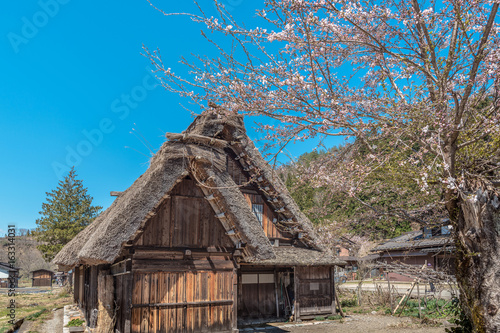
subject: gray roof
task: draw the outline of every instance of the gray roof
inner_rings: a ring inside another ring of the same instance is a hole
[[[389,240],[379,245],[372,250],[372,252],[380,251],[395,250],[401,250],[420,249],[440,247],[451,245],[453,242],[451,235],[442,235],[434,236],[430,238],[423,238],[423,233],[421,229],[417,231],[412,231],[404,234],[400,236]]]
[[[12,266],[8,263],[6,263],[0,262],[0,268],[7,271],[19,271],[20,269],[21,268],[14,267],[10,267]]]
[[[379,255],[377,254],[372,254],[361,257],[355,256],[341,256],[337,257],[341,260],[346,261],[354,261],[358,262],[363,261],[375,260],[375,259],[379,258]]]

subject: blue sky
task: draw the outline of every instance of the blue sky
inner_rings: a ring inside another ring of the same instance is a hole
[[[193,24],[187,17],[166,17],[152,8],[146,0],[77,1],[73,0],[24,0],[1,3],[0,8],[0,148],[3,157],[0,165],[0,234],[4,232],[8,224],[14,224],[19,228],[34,228],[47,192],[57,187],[58,177],[74,164],[78,174],[94,199],[94,203],[107,208],[113,200],[108,192],[125,190],[148,167],[149,151],[131,132],[135,127],[156,151],[164,141],[164,132],[182,132],[194,118],[178,104],[187,102],[160,87],[156,87],[148,69],[149,61],[141,55],[143,43],[151,49],[160,47],[165,64],[182,73],[182,68],[178,63],[181,56],[189,57],[192,53],[212,55],[213,51],[200,34],[201,26]],[[234,16],[250,23],[262,1],[222,0]],[[167,12],[197,12],[192,1],[155,1],[157,5]],[[288,148],[296,156],[315,147],[313,143],[302,143]],[[253,140],[259,137],[252,128],[252,119],[246,119],[247,130]],[[201,0],[209,12],[214,12],[209,0]]]

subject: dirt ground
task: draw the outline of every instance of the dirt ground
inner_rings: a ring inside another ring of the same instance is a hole
[[[389,316],[375,315],[350,315],[342,324],[339,320],[327,322],[304,322],[301,324],[272,324],[272,326],[262,327],[250,327],[240,330],[240,332],[258,332],[281,333],[289,332],[294,333],[308,333],[331,332],[354,333],[444,333],[445,329],[443,325],[439,327],[435,327],[428,325],[422,325],[416,320],[409,318],[405,318]]]
[[[35,332],[46,333],[61,333],[63,329],[63,319],[64,309],[59,309],[53,312],[43,321],[25,321],[17,333],[31,333]]]
[[[54,316],[50,319],[44,322],[41,329],[40,328],[40,332],[55,333],[61,333],[63,330],[63,321],[64,309],[58,309],[58,310],[54,312]]]

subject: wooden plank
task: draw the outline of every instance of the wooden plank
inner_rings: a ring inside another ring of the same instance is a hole
[[[169,234],[169,240],[167,246],[173,246],[174,228],[175,207],[175,203],[173,199],[171,198],[170,202],[169,217],[169,229],[170,227]]]
[[[168,298],[168,302],[171,303],[175,303],[176,301],[175,289],[176,277],[177,273],[167,273],[168,285],[169,291]],[[170,310],[169,311],[169,322],[168,320],[170,330],[174,332],[176,331],[177,310],[178,309],[174,308]]]
[[[170,245],[169,242],[170,222],[171,223],[170,217],[171,199],[172,198],[168,198],[162,206],[161,208],[162,212],[162,226],[161,237],[160,246],[163,247],[167,247]]]
[[[158,275],[161,273],[154,273],[156,274],[151,274],[150,296],[150,303],[154,303],[157,302],[158,298]],[[150,332],[157,332],[158,324],[158,309],[150,309]]]
[[[181,302],[185,302],[185,287],[183,281],[184,283],[185,272],[181,272],[183,273],[176,273],[177,278],[176,285],[176,302],[181,303]],[[180,332],[184,332],[185,328],[185,322],[184,309],[182,308],[177,308],[177,328]]]
[[[133,276],[134,275],[130,274],[129,275],[125,275],[121,277],[123,284],[123,288],[122,286],[123,291],[122,296],[123,294],[123,305],[122,309],[123,315],[123,324],[124,322],[123,331],[125,333],[131,333],[132,310],[131,308],[132,300]]]
[[[134,271],[138,272],[143,271],[151,270],[152,271],[176,271],[180,272],[184,271],[201,270],[231,270],[231,272],[234,267],[234,263],[229,260],[219,260],[215,259],[205,260],[200,259],[200,260],[185,261],[181,260],[174,261],[156,260],[133,260]]]
[[[296,266],[294,266],[294,291],[295,299],[294,301],[295,305],[294,307],[295,311],[294,318],[295,322],[300,320],[300,304],[299,300],[300,300],[299,290],[299,286],[300,280],[298,276],[299,272],[299,268],[298,270]]]
[[[130,257],[119,262],[112,265],[111,264],[110,270],[112,275],[114,275],[122,273],[130,272],[131,266],[131,261]]]
[[[201,300],[201,282],[200,284],[201,275],[199,272],[195,272],[194,279],[195,286],[194,289],[194,294],[193,301],[197,301],[196,302]],[[203,309],[197,306],[194,310],[195,323],[194,327],[195,331],[199,331],[203,327],[202,314]]]
[[[194,286],[193,283],[193,272],[186,272],[185,277],[186,284],[185,285],[185,291],[186,295],[185,299],[187,304],[192,303],[194,302],[193,291]],[[192,307],[186,305],[186,331],[189,332],[193,332],[194,330],[194,322],[193,311]]]
[[[208,273],[207,271],[207,300],[212,301],[214,300],[214,285],[213,272],[209,271]],[[213,306],[209,305],[208,304],[209,312],[209,327],[215,329],[214,325],[215,321],[215,310]]]
[[[115,326],[116,330],[122,332],[124,331],[123,324],[124,323],[123,316],[124,311],[123,310],[123,276],[116,276],[118,277],[114,277],[115,281],[115,285],[116,303],[117,307],[116,312],[116,322]]]
[[[213,245],[210,241],[210,231],[209,218],[208,214],[209,214],[213,211],[211,207],[210,206],[210,210],[205,210],[205,209],[200,212],[200,230],[201,240],[200,244],[202,248],[207,248],[212,245]]]
[[[141,295],[142,293],[141,302],[142,304],[146,304],[150,303],[150,285],[151,275],[149,274],[142,274],[141,277]],[[148,333],[149,331],[149,320],[150,322],[149,315],[149,309],[147,308],[142,308],[141,311],[141,332]]]
[[[335,315],[336,315],[335,296],[335,289],[334,270],[335,268],[332,266],[330,269],[330,280],[331,278],[330,287],[331,304],[332,310],[332,314]]]
[[[209,295],[208,286],[208,271],[203,271],[205,272],[201,272],[201,296],[200,301],[207,301],[209,300],[208,295]],[[209,306],[207,306],[203,308],[202,319],[202,321],[205,327],[209,327],[210,323],[210,310]]]
[[[276,269],[275,268],[274,275],[274,284],[275,294],[276,312],[276,317],[278,318],[280,317],[279,308],[279,303],[278,286],[278,277]]]

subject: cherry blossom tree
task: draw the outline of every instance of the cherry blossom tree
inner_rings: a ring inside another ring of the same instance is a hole
[[[497,186],[500,150],[499,97],[500,31],[497,0],[384,0],[268,0],[264,9],[256,12],[262,23],[259,27],[247,28],[236,20],[216,1],[217,17],[207,15],[200,6],[200,14],[184,14],[204,26],[204,35],[220,52],[216,58],[200,57],[181,60],[189,69],[188,76],[181,76],[162,62],[159,51],[144,50],[156,67],[156,73],[166,88],[188,98],[203,110],[225,114],[263,115],[279,121],[279,125],[262,125],[279,149],[290,142],[325,136],[343,136],[350,142],[349,149],[311,166],[311,181],[356,195],[362,191],[367,177],[384,169],[391,178],[399,178],[401,183],[417,183],[424,197],[437,187],[441,197],[439,204],[445,207],[454,226],[459,264],[457,276],[461,292],[461,303],[477,332],[500,331],[500,280],[497,276],[500,269],[500,213]],[[228,38],[231,43],[221,42],[221,37]],[[364,158],[355,158],[362,149]]]

